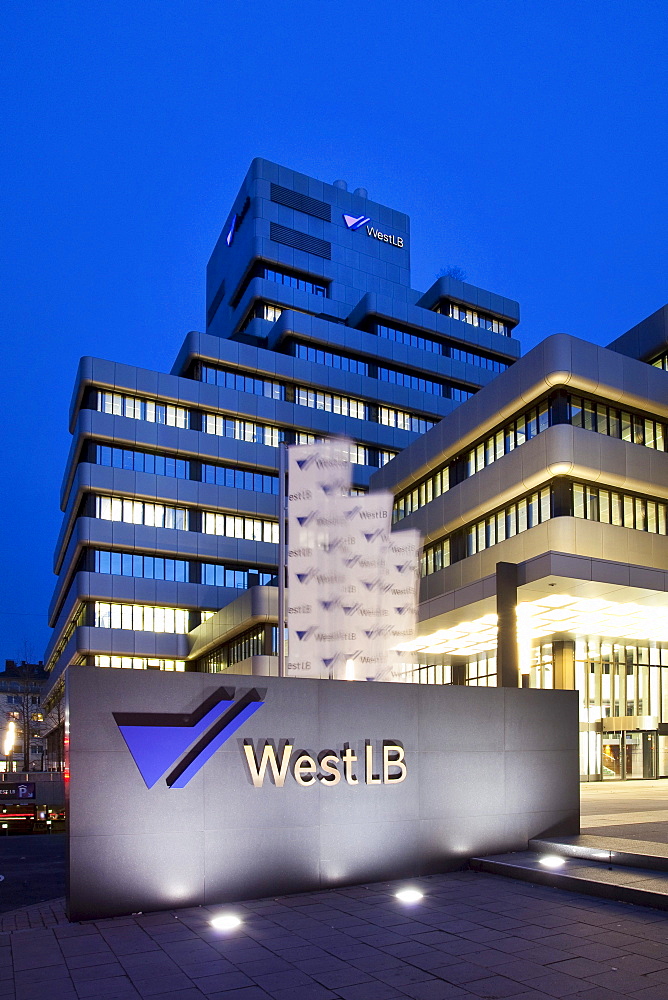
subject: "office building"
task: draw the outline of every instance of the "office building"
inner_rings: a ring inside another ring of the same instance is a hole
[[[234,202],[207,268],[206,332],[188,334],[169,375],[92,357],[81,360],[71,411],[72,444],[62,491],[63,524],[56,548],[57,582],[50,612],[54,633],[45,658],[54,699],[67,666],[276,674],[279,446],[339,436],[351,439],[354,490],[392,490],[395,529],[418,528],[423,534],[420,622],[406,679],[421,683],[577,688],[581,699],[581,770],[584,780],[668,775],[668,496],[667,309],[661,310],[604,349],[559,333],[522,357],[513,331],[519,320],[518,303],[445,275],[424,292],[411,288],[409,219],[339,182],[329,185],[264,160],[255,160]]]
[[[548,338],[375,475],[371,484],[394,491],[394,526],[418,528],[423,534],[419,637],[410,645],[416,661],[413,680],[486,686],[521,682],[525,687],[578,689],[580,696],[580,760],[583,780],[668,777],[668,399],[666,388],[668,345],[667,306],[604,348],[561,334]]]
[[[63,522],[55,553],[56,586],[49,614],[54,633],[45,657],[53,698],[68,665],[138,669],[276,672],[276,596],[279,445],[344,435],[353,442],[354,489],[366,493],[372,473],[515,362],[521,352],[512,332],[519,319],[518,303],[446,276],[424,293],[410,287],[410,233],[408,216],[370,200],[363,188],[350,192],[342,181],[329,185],[263,160],[253,160],[207,267],[206,332],[187,335],[170,374],[139,369],[117,361],[82,358],[70,413],[72,440],[61,496]]]

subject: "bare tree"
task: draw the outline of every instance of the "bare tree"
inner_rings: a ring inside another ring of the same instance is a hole
[[[467,278],[467,274],[462,268],[457,265],[451,265],[445,267],[438,272],[437,277],[449,277],[464,282]]]
[[[32,740],[41,739],[43,732],[43,718],[40,707],[40,689],[44,680],[44,671],[42,663],[30,663],[27,655],[21,662],[6,661],[5,678],[11,685],[14,692],[12,696],[12,710],[7,713],[8,720],[14,721],[20,741],[22,757],[22,771],[30,771],[30,751]],[[27,644],[25,652],[29,655]]]

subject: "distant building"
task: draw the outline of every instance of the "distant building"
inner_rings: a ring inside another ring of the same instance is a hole
[[[48,677],[42,661],[36,664],[6,660],[4,670],[0,675],[0,711],[2,715],[0,722],[0,751],[4,750],[4,741],[10,723],[14,723],[15,735],[10,753],[0,756],[0,771],[9,772],[36,770],[44,770],[45,763],[44,721],[41,704],[41,694]]]

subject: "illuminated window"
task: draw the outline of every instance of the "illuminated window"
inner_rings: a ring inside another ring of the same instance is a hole
[[[124,604],[100,602],[94,602],[94,626],[97,628],[184,634],[189,631],[189,612],[183,609],[147,606],[134,604]]]
[[[189,427],[189,411],[183,407],[143,398],[117,393],[98,391],[97,396],[97,410],[106,413],[176,427],[185,428]]]
[[[100,519],[118,522],[123,522],[182,530],[187,530],[189,518],[187,509],[126,498],[98,495],[95,499],[95,517]]]
[[[94,655],[94,665],[100,667],[122,669],[154,669],[168,671],[184,672],[186,664],[185,660],[174,660],[153,658],[109,655]]]

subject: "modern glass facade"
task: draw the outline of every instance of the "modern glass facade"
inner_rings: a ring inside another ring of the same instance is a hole
[[[511,332],[519,320],[519,305],[508,298],[444,277],[425,292],[411,288],[409,219],[403,213],[262,160],[255,160],[245,178],[207,266],[206,332],[187,335],[171,372],[155,372],[91,358],[82,359],[72,402],[73,444],[62,491],[63,526],[56,549],[57,584],[49,613],[54,635],[45,662],[55,685],[71,663],[103,668],[213,671],[258,669],[276,673],[276,626],[243,618],[258,586],[275,592],[278,561],[278,471],[280,446],[344,437],[350,441],[354,495],[367,493],[371,475],[514,364],[521,351]],[[362,213],[393,235],[387,243],[348,228],[344,216]]]

